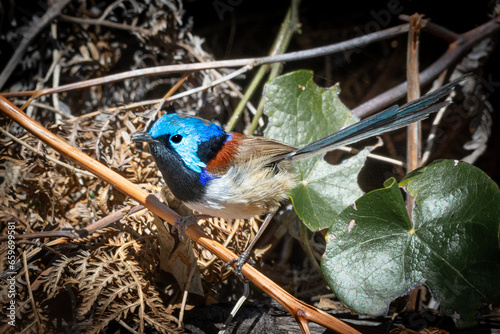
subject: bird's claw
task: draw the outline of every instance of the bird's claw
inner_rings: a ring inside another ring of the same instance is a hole
[[[224,266],[227,267],[231,268],[234,263],[236,263],[235,268],[234,266],[233,271],[240,280],[245,283],[249,281],[243,276],[243,275],[241,271],[243,266],[245,263],[249,263],[251,266],[255,266],[255,262],[253,260],[249,259],[249,252],[244,251],[238,258],[235,258],[227,262],[226,262]]]
[[[188,227],[191,225],[198,227],[197,220],[197,216],[193,215],[189,215],[191,216],[184,216],[175,221],[173,227],[173,232],[178,231],[180,240],[183,241],[185,240],[185,233]]]

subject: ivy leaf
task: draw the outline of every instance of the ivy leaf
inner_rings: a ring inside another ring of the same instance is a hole
[[[299,185],[292,190],[289,195],[291,199],[298,216],[311,231],[315,231],[329,227],[332,222],[342,211],[346,206],[352,204],[358,198],[363,195],[363,191],[359,187],[357,183],[357,178],[359,173],[365,162],[368,155],[372,148],[366,148],[355,156],[342,162],[341,164],[333,166],[324,161],[321,156],[295,162],[295,168],[301,181]]]
[[[416,197],[411,221],[406,212],[405,205],[401,192],[394,179],[387,180],[384,188],[373,191],[358,199],[354,206],[346,208],[332,225],[327,235],[327,248],[321,263],[329,286],[342,301],[357,312],[374,315],[385,314],[391,300],[406,293],[419,284],[426,284],[441,301],[441,309],[446,313],[453,315],[458,325],[464,327],[474,325],[477,312],[486,300],[497,304],[500,300],[498,281],[500,274],[500,253],[498,236],[500,216],[500,191],[497,185],[479,169],[466,163],[458,163],[451,160],[443,160],[412,172],[399,183],[410,195]]]
[[[269,123],[265,133],[266,137],[274,139],[300,147],[336,132],[342,127],[353,124],[358,120],[340,100],[338,96],[339,90],[338,85],[328,89],[320,88],[312,81],[312,71],[301,70],[283,75],[267,83],[265,89],[265,108],[269,116]],[[299,161],[294,164],[295,171],[299,178],[299,184],[290,194],[296,212],[310,230],[328,228],[331,223],[345,207],[363,194],[357,183],[357,176],[367,157],[369,150],[364,150],[356,156],[346,160],[340,166],[333,166],[325,162],[321,156]]]
[[[312,79],[312,72],[307,70],[299,70],[278,77],[268,82],[265,87],[265,109],[269,117],[269,123],[265,133],[266,137],[278,140],[299,147],[304,146],[338,131],[342,127],[352,124],[359,121],[340,100],[338,96],[340,87],[336,86],[327,89],[317,86]]]

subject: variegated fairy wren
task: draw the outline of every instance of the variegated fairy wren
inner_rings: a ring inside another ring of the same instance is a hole
[[[204,214],[229,219],[248,218],[267,213],[265,220],[251,244],[237,260],[236,272],[241,276],[241,268],[248,259],[251,249],[288,193],[296,184],[296,178],[290,168],[292,161],[330,150],[409,125],[426,117],[450,102],[438,102],[449,94],[461,78],[433,92],[400,107],[394,106],[299,149],[290,145],[262,137],[251,136],[225,131],[219,126],[203,119],[175,114],[167,114],[158,119],[147,133],[136,133],[132,139],[138,142],[147,142],[160,171],[172,193],[190,208]],[[179,222],[185,225],[186,219]]]

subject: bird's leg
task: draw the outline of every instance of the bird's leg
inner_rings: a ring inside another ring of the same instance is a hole
[[[256,235],[252,240],[249,245],[241,255],[237,258],[233,259],[225,264],[225,266],[229,266],[236,262],[234,272],[241,280],[245,282],[246,280],[242,274],[241,270],[244,264],[249,261],[249,257],[252,250],[258,240],[259,239],[270,222],[275,213],[276,212],[272,212],[267,214],[265,219],[263,223],[260,227]]]
[[[199,228],[197,222],[200,218],[201,219],[211,218],[211,216],[203,214],[193,214],[195,215],[183,216],[174,222],[174,223],[172,231],[178,230],[180,240],[183,241],[185,240],[185,232],[188,227],[188,226],[193,225]]]

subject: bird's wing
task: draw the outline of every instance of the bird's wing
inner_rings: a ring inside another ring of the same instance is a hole
[[[264,164],[269,164],[280,161],[291,153],[297,151],[296,147],[270,139],[264,137],[246,136],[240,139],[241,143],[239,146],[239,153],[237,157],[239,161],[251,159],[252,160],[262,160]]]
[[[267,166],[282,160],[291,153],[297,150],[297,148],[274,140],[262,137],[247,136],[240,134],[232,133],[233,137],[231,141],[226,143],[216,157],[207,164],[207,171],[217,176],[223,175],[228,171],[230,167],[252,162],[256,168]]]

